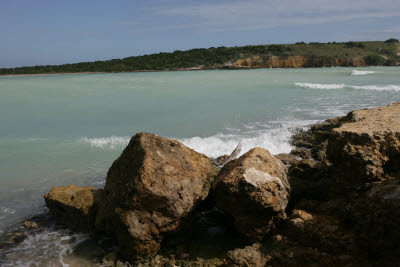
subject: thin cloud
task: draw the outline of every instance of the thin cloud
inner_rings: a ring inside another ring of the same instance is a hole
[[[393,17],[400,17],[400,2],[392,0],[380,1],[364,1],[358,0],[348,1],[340,0],[334,1],[322,0],[318,1],[312,0],[301,0],[294,2],[289,0],[271,1],[254,0],[252,1],[236,1],[213,3],[197,3],[185,4],[181,2],[175,6],[173,1],[167,3],[159,2],[155,5],[145,7],[143,11],[144,16],[135,20],[122,22],[124,24],[129,24],[140,27],[144,30],[179,29],[187,29],[209,31],[237,31],[267,29],[282,26],[317,24],[348,21],[352,20],[369,19],[377,19]],[[157,18],[157,20],[151,20],[148,18]]]

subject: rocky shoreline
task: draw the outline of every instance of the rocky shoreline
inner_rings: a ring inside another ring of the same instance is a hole
[[[315,266],[396,266],[400,261],[400,153],[400,101],[383,107],[354,111],[344,116],[313,125],[306,131],[299,130],[293,137],[292,142],[295,147],[290,154],[271,155],[266,149],[254,148],[243,155],[226,163],[228,155],[213,161],[178,142],[154,134],[142,133],[136,134],[108,171],[105,189],[70,185],[66,187],[55,187],[44,197],[51,216],[36,218],[25,222],[18,230],[8,234],[8,239],[0,243],[0,248],[9,247],[24,240],[25,233],[60,223],[72,229],[89,233],[93,236],[92,240],[77,246],[73,253],[78,254],[86,263],[70,262],[71,266]],[[107,242],[92,242],[106,237]]]

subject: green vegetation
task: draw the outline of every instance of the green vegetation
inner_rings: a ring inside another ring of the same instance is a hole
[[[399,50],[399,41],[393,38],[383,42],[379,41],[369,42],[319,43],[315,42],[311,43],[298,42],[294,44],[244,46],[240,47],[223,47],[203,49],[194,49],[186,51],[175,51],[171,53],[162,53],[101,61],[76,63],[53,66],[49,65],[45,66],[40,66],[0,69],[0,75],[19,74],[65,73],[82,72],[122,72],[156,70],[173,70],[189,68],[195,68],[201,66],[206,69],[224,68],[228,68],[230,64],[240,59],[256,56],[312,56],[317,58],[321,58],[321,62],[335,62],[335,59],[345,59],[357,57],[363,57],[369,65],[395,65],[400,62],[400,58],[397,54]]]
[[[393,38],[386,40],[385,43],[399,43],[399,40],[394,38]]]

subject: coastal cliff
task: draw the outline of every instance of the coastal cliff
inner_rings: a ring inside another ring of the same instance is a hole
[[[329,67],[333,66],[352,67],[364,67],[368,66],[367,61],[365,57],[343,58],[327,58],[312,56],[273,56],[257,56],[238,60],[232,64],[232,67],[247,68],[251,69],[258,68],[296,68],[319,67]]]
[[[345,67],[384,66],[400,66],[400,45],[398,39],[390,39],[385,41],[355,42],[304,43],[300,42],[293,44],[276,44],[233,47],[212,47],[205,49],[193,49],[186,51],[176,51],[169,53],[162,53],[114,59],[106,61],[84,62],[71,64],[10,68],[0,68],[0,75],[39,74],[72,73],[124,72],[147,71],[175,71],[190,70],[223,69],[278,68],[299,68],[340,66]]]

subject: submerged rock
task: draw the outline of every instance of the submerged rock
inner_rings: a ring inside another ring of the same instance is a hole
[[[106,185],[104,189],[104,206],[100,211],[96,220],[96,229],[101,229],[116,236],[119,242],[121,252],[128,258],[144,257],[155,254],[160,249],[160,243],[165,235],[178,229],[200,200],[205,199],[216,174],[216,169],[205,155],[196,152],[177,141],[164,138],[154,134],[140,133],[134,136],[119,158],[113,163],[108,173]]]
[[[215,191],[216,205],[220,209],[233,217],[235,226],[238,232],[249,241],[259,241],[274,227],[277,220],[285,216],[285,209],[288,202],[289,186],[286,176],[286,167],[266,150],[261,148],[254,148],[236,160],[233,160],[223,167],[218,176]]]

